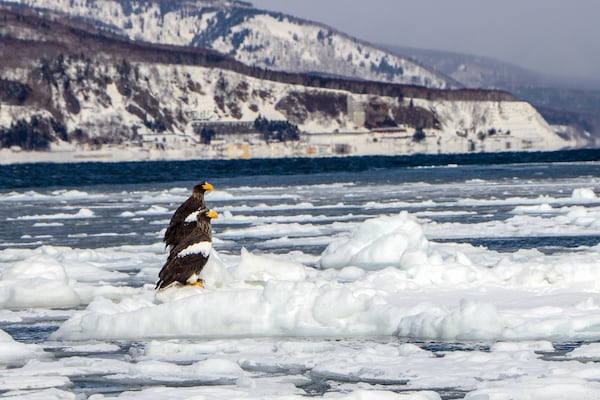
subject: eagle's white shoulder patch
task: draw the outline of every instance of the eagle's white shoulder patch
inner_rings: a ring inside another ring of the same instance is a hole
[[[197,254],[201,254],[206,257],[208,257],[211,251],[212,247],[212,243],[207,241],[197,243],[193,244],[180,251],[177,255],[177,257],[184,257],[188,255]]]
[[[197,220],[198,211],[194,211],[187,216],[184,221],[185,223],[189,223],[196,222]]]

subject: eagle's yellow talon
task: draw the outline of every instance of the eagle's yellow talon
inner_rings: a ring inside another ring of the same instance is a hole
[[[191,284],[192,286],[201,287],[199,288],[204,288],[204,284],[202,279],[198,279],[196,282]]]

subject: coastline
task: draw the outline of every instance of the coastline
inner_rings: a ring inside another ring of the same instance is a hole
[[[417,142],[411,134],[395,130],[380,132],[358,132],[311,134],[303,134],[300,141],[276,142],[266,142],[260,139],[260,134],[250,138],[246,135],[231,135],[228,139],[213,141],[210,145],[193,143],[185,140],[165,142],[161,137],[155,141],[138,144],[105,145],[94,148],[62,142],[52,144],[49,151],[26,151],[18,148],[0,149],[0,165],[34,163],[126,162],[145,161],[225,160],[300,158],[319,158],[357,156],[407,156],[421,154],[429,155],[440,154],[464,154],[518,152],[555,151],[577,149],[569,146],[560,147],[546,143],[538,143],[534,146],[516,137],[495,137],[474,145],[472,139],[453,137],[451,141],[442,141],[438,135],[429,135]]]

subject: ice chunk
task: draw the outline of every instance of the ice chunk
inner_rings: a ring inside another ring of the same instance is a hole
[[[428,246],[428,242],[419,223],[404,210],[399,215],[379,217],[365,221],[354,230],[349,238],[333,242],[327,247],[321,256],[320,262],[321,268],[342,268],[348,266],[356,266],[370,270],[374,270],[392,266],[400,268],[407,267],[426,260],[426,253]]]
[[[123,382],[133,381],[137,382],[141,382],[149,380],[168,382],[196,381],[204,383],[221,383],[223,384],[232,383],[243,375],[243,371],[238,364],[230,360],[213,358],[206,360],[199,361],[189,365],[175,365],[171,363],[159,361],[141,361],[134,364],[130,364],[126,373],[110,375],[110,379]]]
[[[255,255],[242,248],[240,262],[234,274],[235,279],[247,281],[266,281],[274,279],[277,280],[303,281],[306,279],[305,266],[294,262],[277,260],[270,257]]]
[[[233,278],[227,269],[225,264],[218,253],[212,248],[210,256],[205,266],[201,272],[200,276],[204,281],[206,287],[215,288],[220,288],[225,286],[231,282]]]
[[[71,385],[71,381],[66,377],[58,376],[33,378],[15,378],[18,386],[28,389],[27,391],[20,390],[4,393],[4,395],[8,398],[23,400],[77,400],[78,398],[76,394],[65,390],[57,389],[57,387],[67,387]],[[49,389],[35,390],[29,390],[39,388],[41,383],[42,387],[50,387]]]
[[[43,220],[66,219],[82,219],[91,218],[95,217],[95,213],[88,208],[81,208],[78,212],[74,214],[66,213],[46,214],[42,215],[30,215],[20,216],[15,219],[19,220]],[[14,218],[9,218],[6,220],[14,220]]]
[[[466,339],[490,339],[501,337],[503,331],[506,327],[506,323],[498,312],[494,304],[462,300],[457,308],[448,311],[442,307],[437,308],[430,308],[426,311],[404,317],[397,328],[399,336],[436,338],[441,339],[451,338]]]
[[[15,341],[9,334],[2,330],[0,330],[0,366],[10,365],[11,366],[23,364],[28,360],[47,356],[41,347],[35,344],[26,344]],[[2,386],[6,389],[2,383]]]
[[[580,202],[584,202],[597,201],[597,197],[593,189],[589,188],[578,188],[574,189],[571,196],[574,201]]]
[[[593,359],[597,360],[600,359],[600,343],[588,343],[590,344],[585,344],[573,350],[565,356],[570,358]]]
[[[483,388],[470,392],[465,396],[465,400],[492,400],[515,399],[538,399],[551,400],[574,399],[597,399],[600,392],[600,384],[575,377],[569,377],[549,378],[542,375],[541,377],[535,377],[519,379],[509,385],[505,382],[501,383],[489,382]]]
[[[80,299],[68,278],[63,265],[51,256],[43,254],[37,254],[15,264],[3,271],[0,283],[0,306],[7,308],[50,307],[72,307],[80,304]]]

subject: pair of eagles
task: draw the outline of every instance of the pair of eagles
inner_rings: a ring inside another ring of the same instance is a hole
[[[214,210],[206,208],[204,197],[204,192],[215,189],[209,182],[203,182],[194,186],[192,194],[174,213],[166,230],[163,240],[170,249],[168,259],[159,273],[159,279],[156,285],[157,290],[163,289],[174,284],[199,286],[203,288],[203,282],[199,275],[208,260],[212,247],[211,219],[218,218],[218,214]]]

